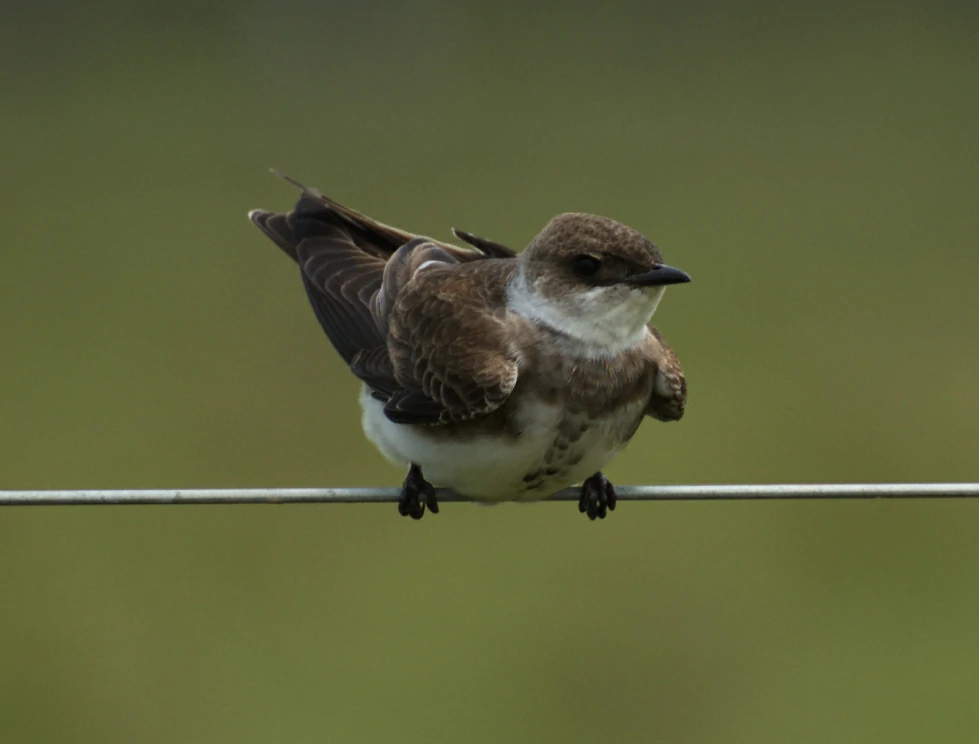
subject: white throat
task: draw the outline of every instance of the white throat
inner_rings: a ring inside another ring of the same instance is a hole
[[[591,357],[609,356],[634,347],[643,341],[647,332],[646,326],[665,292],[665,287],[645,288],[595,287],[555,300],[543,297],[520,270],[508,286],[507,299],[509,309],[530,321],[544,325],[570,337],[580,344],[585,355]]]

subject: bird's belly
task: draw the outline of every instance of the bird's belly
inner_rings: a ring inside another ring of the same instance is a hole
[[[435,485],[446,487],[472,499],[489,501],[542,499],[563,488],[579,482],[599,471],[625,446],[642,415],[642,409],[639,405],[596,419],[570,413],[563,407],[532,400],[522,403],[513,414],[519,436],[468,433],[464,424],[455,427],[456,436],[450,436],[447,430],[419,425],[395,424],[383,414],[383,404],[362,391],[363,426],[367,436],[390,461],[407,467],[411,462],[419,465],[425,478]]]

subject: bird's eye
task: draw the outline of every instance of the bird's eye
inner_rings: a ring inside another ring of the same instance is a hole
[[[601,260],[591,255],[580,255],[575,257],[573,264],[575,273],[579,276],[587,278],[595,276],[598,272],[601,266]]]

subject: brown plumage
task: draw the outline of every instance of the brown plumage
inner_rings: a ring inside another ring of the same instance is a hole
[[[522,258],[501,244],[457,230],[455,234],[473,248],[462,248],[383,225],[304,187],[298,204],[290,213],[250,212],[251,220],[300,266],[302,279],[316,316],[336,349],[373,398],[383,404],[383,417],[394,424],[379,424],[364,402],[367,433],[389,457],[412,462],[401,512],[421,517],[421,499],[435,507],[433,492],[420,473],[443,470],[450,479],[460,466],[440,467],[438,452],[466,442],[490,442],[481,449],[491,457],[496,447],[535,445],[540,456],[520,465],[509,450],[500,457],[500,488],[470,484],[465,473],[446,485],[478,498],[539,498],[564,485],[592,460],[603,464],[629,440],[645,414],[666,422],[682,417],[687,387],[674,352],[647,320],[661,294],[658,286],[689,280],[683,273],[665,266],[658,251],[643,235],[609,219],[579,214],[561,215],[533,240]],[[593,519],[614,504],[614,490],[599,472],[583,487],[582,506]],[[625,330],[639,318],[639,333],[633,339]],[[418,463],[406,450],[428,457],[433,462]],[[545,414],[529,416],[530,402]],[[518,476],[507,481],[505,462]]]

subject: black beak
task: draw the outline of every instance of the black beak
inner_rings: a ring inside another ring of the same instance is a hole
[[[640,274],[630,276],[624,279],[622,283],[633,286],[661,286],[673,284],[686,283],[691,281],[691,277],[681,270],[664,264],[661,264],[648,271]]]

